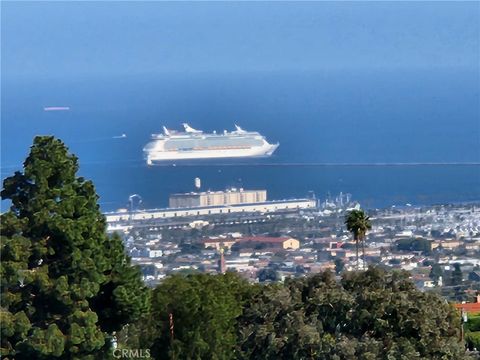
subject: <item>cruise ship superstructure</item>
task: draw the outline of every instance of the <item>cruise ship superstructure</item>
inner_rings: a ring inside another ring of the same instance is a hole
[[[181,160],[232,158],[267,157],[272,155],[280,144],[271,144],[266,141],[265,137],[257,132],[246,131],[235,124],[235,131],[229,132],[225,131],[220,134],[214,133],[204,133],[203,131],[197,130],[185,123],[183,123],[184,132],[177,132],[163,127],[164,134],[153,134],[152,139],[143,149],[148,166],[166,161]]]

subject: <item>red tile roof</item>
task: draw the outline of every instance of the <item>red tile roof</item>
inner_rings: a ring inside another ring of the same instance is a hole
[[[269,243],[284,243],[282,242],[292,239],[288,237],[267,237],[255,236],[253,237],[243,237],[238,240],[241,242],[250,242]]]
[[[478,303],[474,303],[454,304],[454,305],[458,310],[462,309],[466,312],[471,314],[474,313],[480,313],[480,303],[476,302]]]

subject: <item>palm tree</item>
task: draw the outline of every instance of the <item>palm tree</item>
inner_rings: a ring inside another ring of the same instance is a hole
[[[359,241],[362,245],[363,263],[364,270],[365,268],[365,238],[367,231],[371,229],[371,224],[369,216],[367,216],[363,210],[354,209],[348,212],[345,216],[345,224],[348,231],[352,233],[356,244],[356,251],[357,269],[358,271],[359,251]]]

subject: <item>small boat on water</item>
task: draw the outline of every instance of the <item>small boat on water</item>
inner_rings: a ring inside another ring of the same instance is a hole
[[[70,109],[70,107],[66,106],[47,106],[49,107],[44,107],[44,111],[69,111]]]

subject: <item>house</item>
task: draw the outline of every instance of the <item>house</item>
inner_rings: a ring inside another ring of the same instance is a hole
[[[440,247],[451,250],[456,248],[463,244],[461,243],[463,242],[456,240],[435,240],[432,244],[432,250],[437,248]]]
[[[468,279],[471,281],[480,282],[480,271],[473,271],[469,273]]]
[[[413,280],[418,288],[420,289],[433,288],[435,287],[435,282],[428,277],[429,276],[415,275],[417,276],[413,276]]]
[[[476,298],[476,302],[472,303],[458,303],[454,304],[455,307],[463,312],[467,313],[468,314],[476,314],[480,313],[480,294],[477,294]]]
[[[153,258],[155,258],[162,257],[163,253],[163,251],[162,250],[154,249],[150,249],[149,252],[148,257]]]
[[[215,238],[217,239],[212,239],[204,240],[203,243],[206,249],[207,248],[213,248],[217,250],[224,249],[231,249],[232,245],[236,243],[236,239],[228,238]]]
[[[280,249],[287,250],[295,250],[299,249],[300,245],[299,241],[293,238],[287,237],[273,237],[255,236],[250,237],[243,237],[239,238],[237,242],[241,247],[258,248]]]

